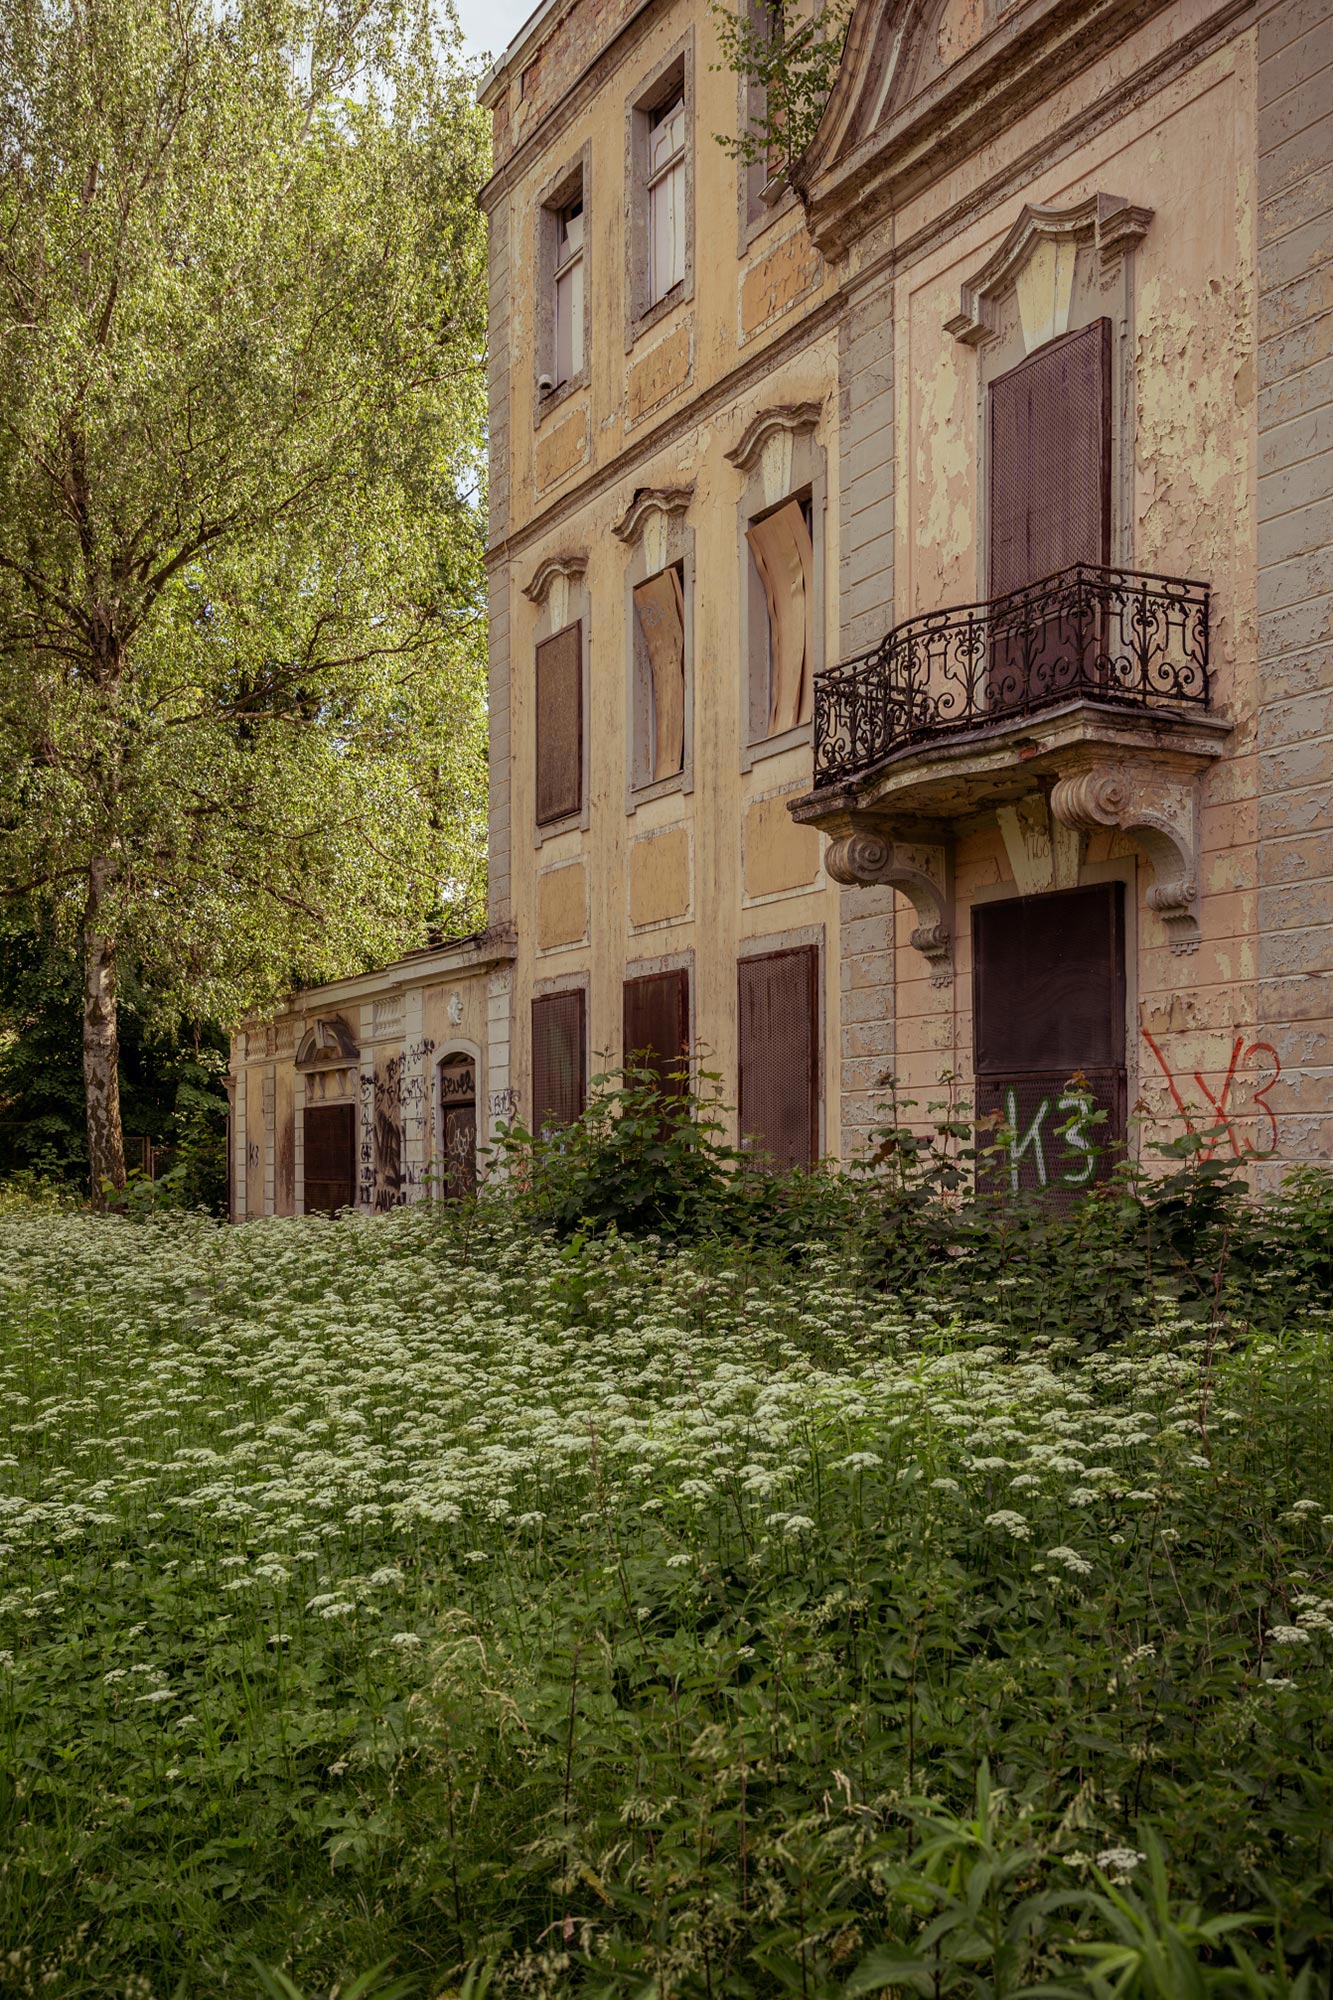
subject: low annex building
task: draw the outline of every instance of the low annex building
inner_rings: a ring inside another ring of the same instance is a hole
[[[1013,1127],[1013,1183],[1074,1192],[1105,1170],[1104,1134],[1135,1147],[1192,1128],[1266,1177],[1333,1153],[1333,0],[857,0],[835,86],[811,145],[786,178],[736,161],[717,142],[763,109],[723,62],[709,0],[545,0],[482,84],[495,135],[490,217],[490,931],[314,995],[236,1037],[232,1163],[237,1216],[324,1206],[355,1147],[354,1198],[370,1208],[406,1198],[468,1149],[458,1135],[464,1060],[479,1139],[511,1108],[541,1125],[577,1114],[598,1056],[703,1049],[737,1108],[737,1130],[786,1164],[854,1154],[877,1122],[886,1073],[922,1109],[950,1089]]]

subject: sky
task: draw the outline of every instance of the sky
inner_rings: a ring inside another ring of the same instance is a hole
[[[500,55],[532,11],[537,0],[454,0],[468,51],[473,56],[486,56],[489,61]]]

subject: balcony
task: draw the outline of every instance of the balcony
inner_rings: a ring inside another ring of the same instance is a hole
[[[1209,706],[1209,590],[1203,583],[1078,565],[989,602],[927,614],[896,626],[876,648],[819,676],[815,691],[815,787],[863,776],[902,749],[1038,713],[1081,697],[1138,712]]]
[[[950,848],[959,823],[990,812],[998,818],[1022,893],[1063,885],[1059,871],[1077,870],[1081,836],[1099,827],[1117,827],[1133,837],[1152,862],[1156,879],[1148,901],[1165,919],[1173,948],[1188,951],[1197,942],[1194,779],[1221,751],[1231,723],[1212,712],[1209,655],[1210,588],[1202,582],[1077,564],[992,601],[929,613],[895,626],[875,649],[819,675],[814,692],[814,789],[791,806],[794,818],[829,833],[828,872],[842,882],[890,882],[914,898],[922,918],[917,943],[947,978]]]

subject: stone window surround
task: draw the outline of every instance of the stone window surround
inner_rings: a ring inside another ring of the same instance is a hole
[[[641,489],[613,531],[632,551],[624,579],[626,677],[626,814],[633,815],[645,802],[676,792],[691,794],[694,787],[694,658],[695,636],[694,597],[695,570],[694,531],[685,525],[685,514],[693,498],[693,487]],[[645,694],[646,663],[638,633],[634,587],[679,562],[683,568],[684,624],[684,718],[682,771],[663,779],[636,784],[635,736],[637,719]]]
[[[625,145],[625,352],[630,352],[641,335],[694,294],[695,212],[695,126],[694,37],[692,29],[673,46],[626,100]],[[685,272],[682,280],[657,301],[648,303],[647,169],[650,116],[678,90],[683,94],[686,132],[684,165],[686,218]]]
[[[530,650],[533,666],[533,687],[535,695],[535,666],[537,646],[575,622],[581,622],[582,800],[579,811],[543,825],[533,824],[533,848],[538,851],[548,841],[576,831],[587,832],[590,822],[590,749],[591,685],[590,659],[591,641],[590,596],[586,586],[587,554],[581,551],[542,560],[523,592],[539,612],[532,627]]]
[[[828,1021],[826,992],[828,956],[825,924],[821,923],[743,937],[736,943],[737,962],[789,950],[813,947],[816,953],[816,1012],[814,1041],[816,1054],[816,1158],[824,1158],[828,1145],[827,1116],[827,1093],[828,1067],[826,1053],[826,1038]],[[736,1080],[739,1096],[739,1074]]]
[[[797,194],[787,181],[765,195],[764,189],[770,185],[761,162],[738,161],[738,257],[744,257],[756,239],[797,203]],[[738,78],[738,133],[747,131],[762,113],[763,94],[759,85],[744,75]],[[762,12],[769,11],[762,0],[746,0],[752,21]]]
[[[591,143],[589,139],[574,158],[546,181],[538,196],[535,213],[532,268],[536,275],[533,305],[533,429],[539,428],[547,416],[572,394],[589,386],[592,344]],[[555,331],[554,318],[558,213],[579,195],[583,203],[584,227],[583,268],[583,365],[569,379],[545,393],[539,389],[540,376],[553,372]]]
[[[989,453],[988,390],[991,383],[1046,343],[1106,315],[1112,320],[1111,509],[1111,560],[1114,567],[1132,568],[1135,446],[1135,321],[1134,250],[1145,234],[1154,212],[1100,191],[1068,206],[1025,205],[995,253],[962,287],[959,312],[945,322],[945,330],[961,343],[977,348],[977,596],[984,601],[989,591]],[[1022,323],[1018,286],[1031,261],[1049,245],[1073,247],[1063,307],[1058,304],[1049,325],[1029,342]]]
[[[739,658],[744,667],[740,677],[740,770],[792,748],[811,743],[814,721],[770,736],[755,733],[756,681],[761,671],[761,642],[766,640],[768,618],[764,589],[745,534],[754,521],[781,506],[787,499],[809,493],[814,557],[811,682],[825,664],[827,455],[816,434],[823,406],[815,401],[762,408],[751,422],[728,457],[746,479],[738,506]],[[783,492],[769,491],[777,469],[773,462],[773,446],[780,440],[790,441],[779,447],[790,459]],[[762,644],[762,663],[766,667],[768,644]]]

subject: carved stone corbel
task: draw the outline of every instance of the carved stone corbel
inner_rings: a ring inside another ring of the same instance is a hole
[[[1114,827],[1125,833],[1151,862],[1154,879],[1147,893],[1147,904],[1163,918],[1172,951],[1180,955],[1198,949],[1199,930],[1195,907],[1198,898],[1197,795],[1193,778],[1147,766],[1106,763],[1058,779],[1051,792],[1050,809],[1053,817],[1082,832]]]
[[[952,902],[952,856],[950,848],[941,844],[892,840],[876,827],[853,825],[851,832],[830,842],[826,855],[826,871],[832,879],[846,886],[887,884],[909,898],[919,920],[910,942],[929,962],[933,986],[947,985],[952,978],[952,941],[950,921]]]

